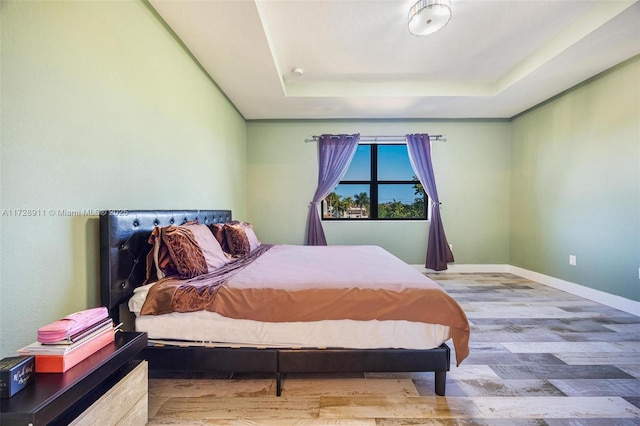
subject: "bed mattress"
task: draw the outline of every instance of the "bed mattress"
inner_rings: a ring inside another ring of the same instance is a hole
[[[167,314],[138,316],[140,308],[144,302],[149,286],[144,286],[136,289],[134,296],[129,300],[129,308],[136,316],[135,323],[137,331],[146,332],[150,340],[163,341],[167,343],[184,344],[188,342],[218,346],[285,347],[324,347],[359,349],[390,348],[413,349],[431,349],[439,346],[450,338],[450,331],[448,326],[407,321],[381,321],[329,320],[305,322],[264,322],[251,320],[227,318],[214,312],[202,311],[184,313],[176,312]]]

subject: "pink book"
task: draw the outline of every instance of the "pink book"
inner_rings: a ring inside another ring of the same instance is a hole
[[[65,340],[72,341],[74,336],[81,334],[85,330],[105,320],[108,316],[108,311],[106,307],[99,307],[78,312],[68,315],[61,319],[52,323],[39,328],[37,335],[37,340],[42,343],[55,343]]]
[[[106,330],[69,352],[62,355],[50,355],[44,354],[35,355],[35,368],[37,373],[62,373],[66,371],[77,364],[115,340],[115,330],[112,328]]]

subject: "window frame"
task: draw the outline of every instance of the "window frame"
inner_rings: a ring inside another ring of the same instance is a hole
[[[390,185],[394,184],[401,185],[413,185],[420,182],[418,179],[414,180],[382,180],[378,179],[378,146],[405,145],[407,143],[385,143],[367,142],[358,144],[370,146],[370,180],[341,180],[336,187],[342,184],[355,185],[369,185],[369,217],[364,218],[334,217],[325,217],[326,212],[324,198],[321,204],[321,219],[324,221],[428,221],[430,216],[430,207],[428,194],[424,191],[424,217],[401,217],[397,218],[383,217],[378,217],[379,195],[378,189],[380,185]]]

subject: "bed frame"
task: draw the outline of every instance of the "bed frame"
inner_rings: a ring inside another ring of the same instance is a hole
[[[446,374],[450,369],[450,348],[445,344],[430,350],[386,349],[266,348],[205,347],[191,346],[164,346],[151,344],[142,352],[151,372],[246,373],[266,373],[275,375],[277,396],[281,396],[282,382],[286,373],[414,372],[435,372],[435,394],[445,396]],[[197,220],[202,224],[223,223],[231,220],[231,210],[129,210],[131,211],[101,211],[100,224],[101,299],[115,322],[120,320],[120,308],[132,295],[135,288],[144,282],[146,274],[146,257],[151,247],[146,240],[155,226],[179,225],[189,221]]]

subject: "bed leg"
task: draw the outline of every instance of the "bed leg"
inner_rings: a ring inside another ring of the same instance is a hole
[[[442,371],[440,372],[436,371],[435,374],[435,393],[440,396],[445,396],[446,380],[446,371]]]
[[[281,396],[282,386],[282,376],[280,372],[276,372],[276,396]]]

